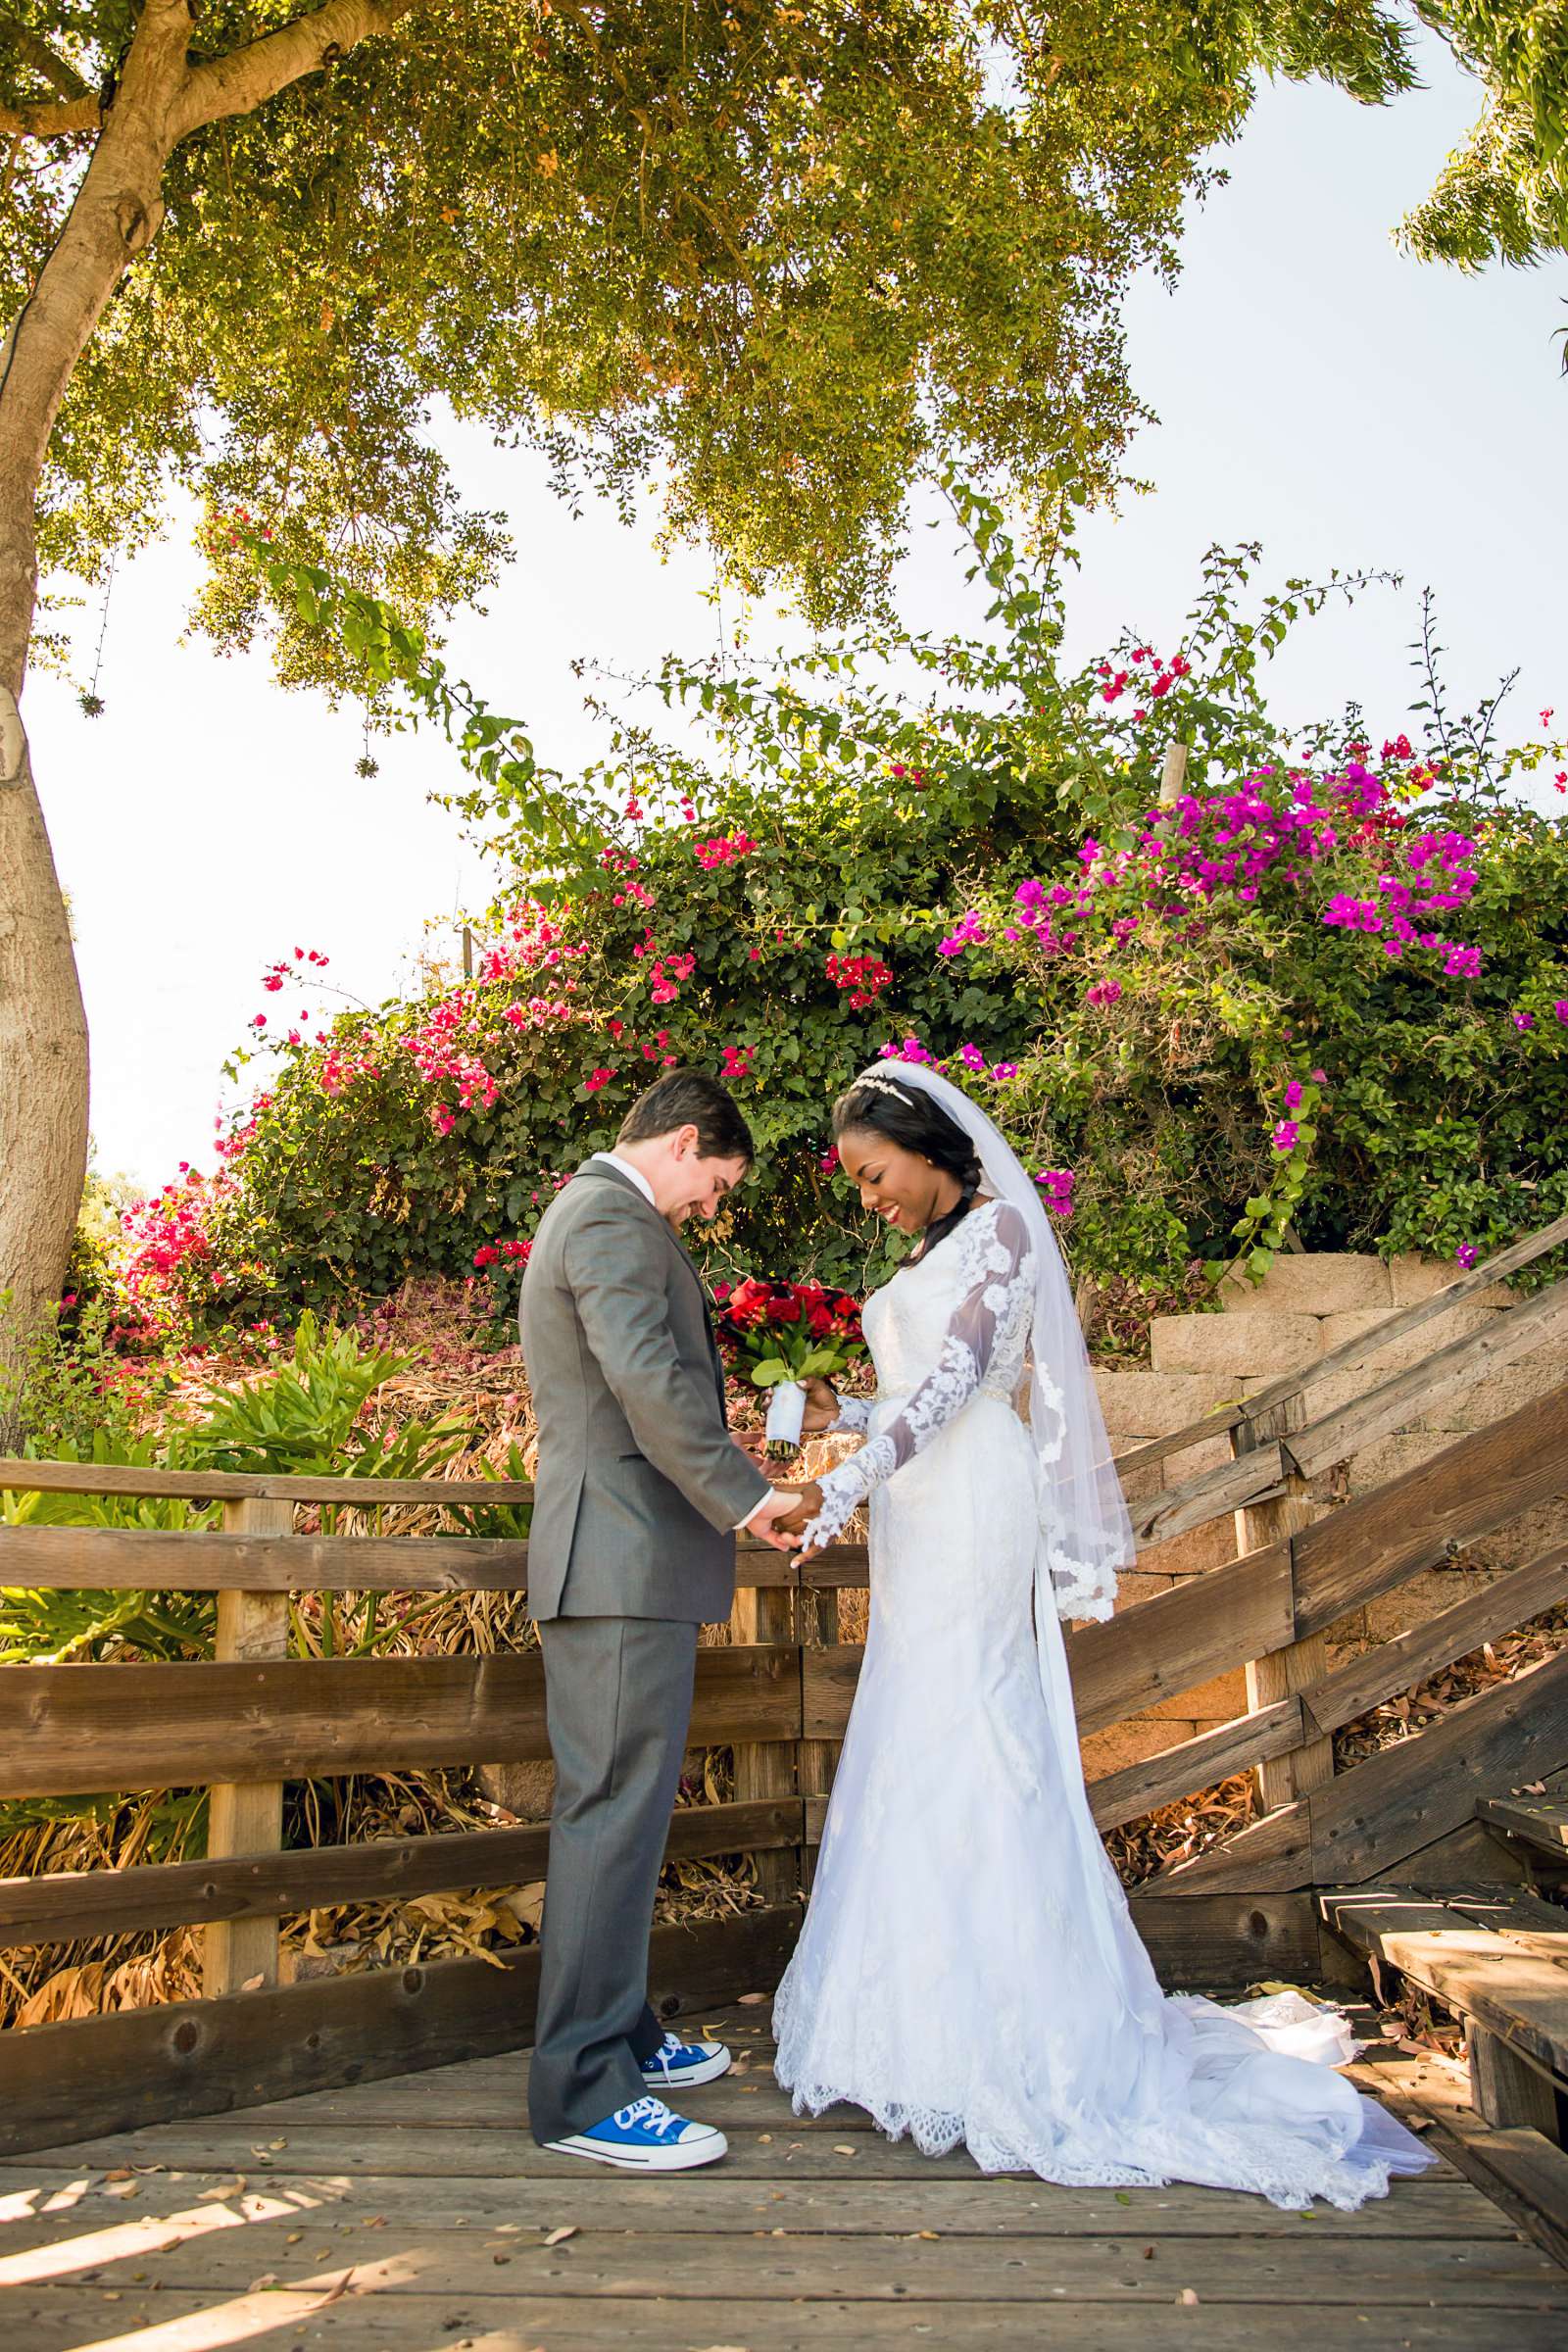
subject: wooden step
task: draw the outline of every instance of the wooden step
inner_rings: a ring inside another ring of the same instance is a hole
[[[1436,1892],[1395,1885],[1325,1890],[1318,1898],[1321,1915],[1332,1934],[1372,1965],[1375,1984],[1381,1967],[1396,1968],[1465,2022],[1473,2104],[1485,2121],[1499,2128],[1530,2128],[1561,2145],[1563,2114],[1568,2113],[1568,1911],[1510,1886],[1484,1886]]]
[[[1568,1870],[1568,1793],[1547,1793],[1538,1796],[1479,1797],[1475,1805],[1475,1817],[1485,1828],[1510,1841],[1527,1847],[1533,1857],[1539,1857],[1557,1870]]]

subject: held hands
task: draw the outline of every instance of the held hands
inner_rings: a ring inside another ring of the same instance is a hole
[[[776,1488],[762,1502],[747,1523],[750,1531],[781,1552],[792,1550],[794,1537],[805,1522],[796,1516],[803,1497],[799,1492],[786,1488]]]
[[[784,1539],[783,1548],[788,1548],[792,1540],[798,1541],[808,1524],[819,1514],[823,1505],[821,1488],[816,1481],[805,1481],[793,1496],[794,1508],[774,1523]],[[821,1547],[814,1545],[797,1553],[794,1564],[798,1566]]]
[[[790,1552],[807,1524],[817,1515],[822,1506],[821,1489],[814,1481],[808,1481],[795,1488],[779,1487],[760,1507],[749,1523],[751,1530],[781,1552]]]

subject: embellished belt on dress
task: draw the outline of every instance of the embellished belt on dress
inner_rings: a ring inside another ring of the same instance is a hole
[[[973,1396],[995,1398],[1015,1406],[1016,1396],[1016,1384],[988,1374],[983,1377]],[[879,1388],[870,1398],[869,1403],[872,1409],[885,1404],[906,1402],[914,1393],[912,1389],[894,1391],[887,1391]]]

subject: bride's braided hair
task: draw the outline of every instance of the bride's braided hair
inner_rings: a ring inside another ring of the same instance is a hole
[[[925,1229],[921,1250],[923,1256],[961,1222],[970,1210],[981,1180],[981,1167],[970,1137],[932,1096],[920,1089],[902,1087],[896,1079],[874,1071],[859,1078],[834,1102],[831,1129],[835,1142],[850,1130],[868,1131],[920,1155],[958,1181],[961,1196],[955,1207]]]

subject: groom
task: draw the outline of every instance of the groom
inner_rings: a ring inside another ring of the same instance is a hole
[[[733,1600],[735,1531],[744,1525],[767,1536],[798,1498],[773,1487],[726,1430],[724,1381],[702,1283],[676,1233],[694,1212],[710,1219],[752,1165],[753,1138],[727,1091],[701,1071],[672,1069],[632,1106],[610,1152],[594,1153],[553,1200],[538,1227],[522,1288],[518,1326],[540,1435],[529,1550],[529,1595],[544,1657],[549,1737],[556,1766],[529,2114],[535,2138],[546,2147],[627,2170],[682,2170],[725,2155],[723,2133],[671,2112],[659,2093],[712,2081],[731,2063],[721,2043],[685,2044],[662,2031],[645,1997],[652,1908],[688,1730],[699,1624],[727,1619]]]

